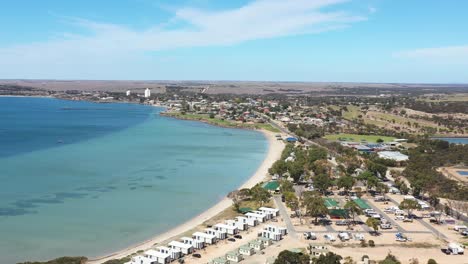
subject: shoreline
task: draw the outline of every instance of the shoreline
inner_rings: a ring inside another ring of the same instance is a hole
[[[128,256],[141,250],[146,250],[157,244],[178,236],[202,224],[208,220],[214,217],[232,205],[232,200],[226,197],[224,198],[211,207],[207,209],[200,214],[192,218],[186,222],[177,226],[166,232],[158,235],[152,238],[137,244],[128,247],[105,256],[90,257],[87,263],[90,264],[100,264],[113,259],[120,259]],[[284,147],[284,142],[276,140],[275,133],[264,130],[257,130],[264,135],[268,142],[268,149],[265,158],[252,176],[237,188],[239,189],[246,188],[250,188],[266,179],[268,174],[268,170],[274,162],[281,157],[281,153]]]

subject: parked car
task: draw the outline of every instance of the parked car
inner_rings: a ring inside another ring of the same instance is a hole
[[[234,238],[238,239],[242,239],[242,236],[240,235],[234,235]]]
[[[396,217],[395,215],[395,220],[403,220],[406,218],[402,215],[397,215]]]
[[[316,240],[317,238],[316,234],[311,232],[304,232],[304,234],[303,234],[305,239],[308,240]]]
[[[191,255],[194,257],[197,258],[201,258],[201,254],[196,253]]]
[[[345,232],[341,232],[338,234],[338,238],[339,237],[341,241],[348,241],[350,238],[349,234]]]
[[[464,230],[464,231],[460,233],[464,236],[468,236],[468,230]]]
[[[403,222],[413,222],[413,218],[405,218],[404,217]]]
[[[228,238],[227,240],[231,242],[235,242],[237,240],[234,238]]]
[[[330,242],[336,241],[336,239],[334,235],[332,234],[325,234],[324,237],[327,241],[332,241]]]
[[[388,223],[381,223],[380,226],[381,229],[392,229],[392,225]]]

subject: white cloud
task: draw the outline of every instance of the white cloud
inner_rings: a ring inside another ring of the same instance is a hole
[[[348,0],[297,0],[293,1],[277,0],[257,0],[238,8],[220,11],[210,11],[193,8],[181,8],[175,11],[174,17],[165,23],[141,30],[132,29],[123,25],[99,23],[82,19],[70,19],[73,24],[89,32],[89,34],[76,34],[72,32],[67,32],[46,41],[0,48],[0,70],[4,72],[14,72],[20,69],[24,69],[50,66],[54,69],[62,70],[66,67],[76,69],[87,67],[94,69],[96,64],[103,66],[116,63],[131,62],[137,62],[147,52],[189,47],[206,46],[232,45],[252,40],[273,38],[296,35],[310,34],[333,30],[346,27],[355,22],[365,20],[365,17],[354,15],[342,10],[325,12],[323,8],[334,7]],[[176,28],[167,26],[180,25]],[[4,78],[10,76],[0,76]]]
[[[421,60],[433,62],[450,63],[459,63],[468,64],[468,45],[463,45],[461,46],[452,46],[432,48],[425,48],[403,51],[397,52],[393,54],[394,57],[399,58],[403,58],[417,60]]]

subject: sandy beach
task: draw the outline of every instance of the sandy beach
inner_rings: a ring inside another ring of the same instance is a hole
[[[226,197],[215,205],[194,218],[166,232],[148,240],[113,253],[109,255],[96,257],[90,257],[90,260],[86,263],[96,264],[100,264],[112,259],[120,259],[141,250],[147,250],[155,244],[160,243],[169,239],[177,236],[194,228],[217,215],[232,205],[232,200]],[[268,170],[274,162],[280,158],[284,145],[282,141],[277,140],[274,133],[267,131],[262,131],[269,143],[268,151],[263,161],[255,173],[244,183],[239,188],[239,189],[252,187],[266,178],[268,174]]]

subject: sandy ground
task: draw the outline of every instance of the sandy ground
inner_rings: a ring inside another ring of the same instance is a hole
[[[468,171],[468,169],[466,168],[448,167],[443,167],[436,170],[440,172],[445,176],[450,179],[456,180],[461,182],[465,184],[468,184],[468,176],[463,176],[458,173],[458,171]]]
[[[109,260],[123,258],[136,252],[142,250],[146,250],[150,248],[156,243],[160,243],[195,228],[211,218],[215,217],[218,214],[232,205],[232,200],[226,197],[217,204],[187,222],[153,238],[136,245],[131,246],[127,248],[106,256],[91,258],[87,263],[94,264],[104,263]],[[262,131],[269,142],[269,148],[266,157],[260,166],[250,179],[242,185],[239,189],[252,187],[266,178],[268,174],[268,170],[274,162],[280,158],[284,145],[283,141],[278,141],[275,137],[275,133],[266,131]]]

